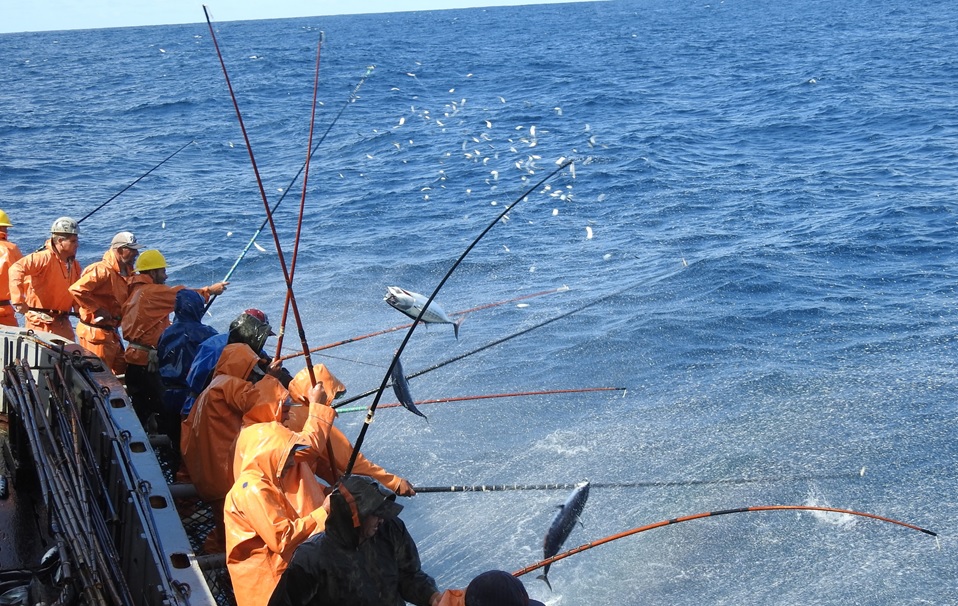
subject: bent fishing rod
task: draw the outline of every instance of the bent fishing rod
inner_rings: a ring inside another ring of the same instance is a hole
[[[195,140],[191,140],[168,156],[114,195],[77,221],[77,225],[81,223],[131,188],[139,182],[191,144],[195,143]]]
[[[845,509],[819,506],[789,505],[770,505],[768,506],[754,506],[700,513],[661,521],[618,533],[593,541],[543,560],[514,572],[513,576],[518,577],[576,554],[587,550],[622,538],[665,526],[710,517],[741,513],[776,511],[812,511],[834,513],[863,517],[896,525],[935,537],[937,542],[937,533],[912,524],[875,514]],[[416,488],[417,493],[421,490]]]
[[[304,164],[301,201],[299,211],[289,272],[289,287],[285,298],[277,340],[274,361],[278,361],[281,354],[292,291],[299,248],[301,240],[301,234],[307,193],[310,161],[313,154],[312,145],[315,122],[319,80],[321,52],[324,36],[321,31],[317,48],[314,86],[308,137],[306,158]],[[304,347],[304,355],[308,349]],[[315,379],[311,382],[315,386]]]
[[[558,288],[546,290],[491,303],[485,304],[468,309],[451,313],[452,316],[459,316],[501,305],[532,298],[555,293],[568,291],[569,287],[564,285]],[[378,331],[313,348],[309,352],[314,353],[343,345],[352,343],[369,338],[386,334],[408,328],[413,324],[408,323]],[[302,356],[303,352],[296,352],[278,358],[283,361],[297,357]]]
[[[311,384],[315,386],[315,378],[302,321],[293,291],[293,287],[272,213],[259,172],[243,118],[229,76],[211,21],[207,5],[202,5],[211,36],[228,88],[246,146],[271,231],[283,274],[287,287],[293,312],[307,364]]]
[[[653,278],[632,283],[624,288],[588,302],[576,308],[553,317],[499,339],[493,341],[470,351],[450,358],[419,371],[406,375],[407,379],[414,378],[441,368],[447,365],[496,346],[587,309],[639,286],[652,284],[672,276],[684,270],[684,265],[681,270],[671,271]],[[365,392],[340,401],[333,405],[335,409],[377,393],[377,389],[372,389]]]
[[[357,99],[359,91],[376,66],[368,66],[366,71],[326,130],[322,136],[313,148],[310,156],[315,154],[333,127],[342,115],[347,107]],[[262,222],[227,273],[223,281],[228,281],[257,239],[269,221],[268,217]],[[307,163],[303,163],[288,185],[283,190],[279,198],[273,206],[271,212],[275,213],[281,203],[305,169]],[[216,297],[214,294],[205,307],[204,312],[209,309]]]
[[[414,320],[395,354],[371,404],[343,475],[344,479],[350,475],[369,427],[373,420],[376,408],[395,368],[399,362],[400,357],[421,319],[441,289],[455,270],[469,253],[494,226],[498,223],[518,204],[547,181],[574,162],[570,159],[563,162],[555,169],[526,191],[507,207],[478,235],[453,264],[440,281]]]

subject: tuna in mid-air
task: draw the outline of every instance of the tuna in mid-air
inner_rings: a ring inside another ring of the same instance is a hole
[[[389,286],[384,300],[391,306],[405,314],[411,318],[416,319],[426,304],[428,298],[420,294],[394,286]],[[463,318],[454,321],[434,300],[422,315],[421,321],[427,323],[447,323],[453,325],[456,338],[458,339],[458,331]]]
[[[576,488],[563,505],[559,506],[559,510],[553,520],[544,540],[543,547],[544,559],[548,559],[557,554],[579,520],[579,516],[583,510],[589,495],[590,482],[585,482]],[[551,563],[544,567],[543,574],[537,578],[544,580],[551,590],[551,584],[547,577]]]

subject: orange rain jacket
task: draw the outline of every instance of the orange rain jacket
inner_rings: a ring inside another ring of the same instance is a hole
[[[235,441],[242,428],[247,425],[281,420],[283,403],[287,396],[287,391],[275,377],[267,375],[254,384],[246,379],[260,359],[245,342],[226,345],[217,363],[211,383],[198,397],[187,419],[183,421],[180,445],[183,461],[199,495],[205,501],[222,500],[234,483],[233,458]]]
[[[123,337],[133,346],[126,348],[125,357],[127,364],[148,365],[151,351],[156,349],[161,334],[171,323],[169,316],[174,311],[176,293],[186,287],[181,285],[175,286],[155,284],[151,276],[141,273],[129,278],[129,295],[121,310]],[[209,287],[195,289],[207,302],[210,296]]]
[[[335,484],[343,474],[351,456],[353,447],[346,436],[338,428],[334,427],[329,432],[328,444],[320,448],[314,466],[314,472],[330,485]],[[358,455],[351,473],[355,475],[363,475],[371,477],[398,494],[404,479],[388,472],[384,468],[366,459],[361,451]],[[334,398],[346,391],[344,384],[340,381],[322,364],[313,366],[316,382],[322,381],[330,406]],[[304,368],[297,373],[289,385],[289,395],[296,404],[306,402],[306,394],[311,386],[308,369]],[[302,407],[293,407],[290,412],[289,427],[295,431],[299,431],[303,423],[301,416]],[[330,451],[335,462],[335,466],[330,464]]]
[[[15,326],[19,326],[13,308],[10,304],[9,273],[10,266],[23,257],[21,252],[17,245],[7,240],[8,233],[0,231],[0,301],[5,301],[0,307],[0,325]]]
[[[302,509],[303,503],[291,498],[289,487],[300,483],[308,490],[320,488],[308,464],[300,460],[300,453],[296,453],[296,461],[290,469],[283,470],[293,447],[298,444],[313,450],[325,443],[328,430],[331,426],[336,412],[327,406],[312,405],[304,433],[293,432],[278,422],[253,424],[241,430],[236,443],[236,461],[239,466],[236,480],[226,497],[224,508],[227,565],[234,590],[237,606],[262,606],[267,603],[297,546],[315,533],[325,529],[326,512],[322,507],[322,501],[312,503],[307,511]]]
[[[87,266],[78,280],[71,285],[69,289],[79,309],[80,321],[76,329],[78,343],[102,359],[117,375],[124,374],[126,367],[123,346],[117,331],[122,317],[123,307],[129,295],[128,278],[123,276],[120,262],[116,255],[115,249],[110,248],[104,254],[102,260]],[[99,311],[106,311],[109,316],[102,318],[99,322],[95,321]]]
[[[65,260],[54,251],[51,240],[47,240],[43,249],[23,257],[11,266],[9,272],[10,301],[14,304],[25,303],[32,308],[48,310],[44,312],[29,311],[25,318],[25,328],[49,332],[71,340],[75,339],[74,331],[69,319],[69,312],[73,310],[74,304],[73,296],[69,293],[69,287],[80,275],[80,265],[75,259]],[[45,319],[43,315],[52,318],[52,322]]]

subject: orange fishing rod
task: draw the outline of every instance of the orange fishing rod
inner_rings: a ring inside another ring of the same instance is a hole
[[[586,393],[606,391],[627,391],[625,387],[596,387],[592,388],[560,389],[489,394],[430,399],[414,402],[417,406],[421,405],[464,401],[518,397],[577,393]],[[367,410],[365,406],[337,408],[338,413],[357,412]],[[389,403],[387,404],[380,404],[379,409],[401,407],[401,403]]]
[[[324,36],[321,31],[317,48],[314,87],[306,157],[303,175],[301,200],[296,232],[290,266],[289,279],[289,286],[284,304],[280,327],[277,337],[276,353],[273,361],[279,361],[292,293],[292,286],[294,278],[305,208],[310,161],[312,156],[312,145],[316,113],[320,68],[321,50]],[[315,378],[311,362],[309,372],[311,384],[315,386]],[[304,348],[304,356],[308,352],[308,348]]]
[[[252,148],[242,116],[212,24],[207,6],[203,4],[203,9],[211,36],[228,88],[239,123],[265,210],[272,234],[287,288],[287,292],[297,325],[312,384],[316,383],[312,368],[312,363],[301,318],[293,291],[292,284],[273,216],[257,166]]]
[[[511,573],[516,577],[521,576],[557,561],[598,546],[629,536],[664,526],[705,518],[738,513],[791,510],[827,512],[858,516],[893,524],[929,535],[937,538],[937,533],[912,524],[879,515],[851,510],[828,507],[795,505],[772,505],[768,506],[755,506],[700,513],[661,521],[611,535],[556,555]]]
[[[460,311],[454,312],[450,315],[456,316],[463,315],[485,309],[531,298],[555,293],[568,291],[570,287],[564,286],[557,288],[520,296],[514,298],[486,304]],[[410,327],[411,323],[405,324],[363,335],[310,349],[310,353],[314,353],[328,349],[393,332]],[[303,352],[296,352],[280,357],[279,360],[283,361],[297,357],[302,356]]]

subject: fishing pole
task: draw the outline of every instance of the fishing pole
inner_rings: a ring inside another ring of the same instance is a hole
[[[139,182],[191,144],[196,140],[191,140],[161,161],[121,190],[83,217],[78,220],[77,224],[81,223],[88,218],[111,202]]]
[[[788,505],[772,505],[768,506],[755,506],[700,513],[661,521],[611,535],[566,551],[511,573],[516,577],[520,576],[581,552],[615,540],[657,528],[678,523],[705,518],[738,513],[791,510],[829,512],[863,517],[897,525],[929,535],[937,538],[937,533],[912,524],[879,515],[851,510],[818,506]],[[416,488],[417,494],[421,490]]]
[[[735,485],[757,483],[768,483],[797,482],[815,480],[848,478],[857,477],[858,474],[847,473],[843,474],[835,474],[808,476],[764,478],[733,478],[710,480],[697,479],[678,481],[648,481],[603,483],[599,482],[590,482],[590,488],[641,488],[684,487],[704,485]],[[415,489],[417,493],[497,492],[510,491],[571,490],[578,488],[582,483],[509,484],[430,486],[421,487],[416,485]]]
[[[629,290],[641,285],[649,285],[672,276],[683,270],[683,269],[669,272],[648,280],[644,280],[633,283],[624,288],[589,302],[579,307],[546,320],[502,338],[498,339],[480,347],[440,362],[417,372],[407,375],[408,379],[414,378],[443,367],[447,365],[496,346],[584,310]],[[333,405],[335,409],[376,393],[376,388],[343,400]]]
[[[213,29],[207,6],[203,4],[203,9],[214,46],[221,65],[251,162],[253,170],[274,240],[284,278],[286,283],[291,304],[298,329],[312,384],[315,384],[311,358],[308,352],[308,346],[301,318],[292,288],[292,284],[279,238],[278,233],[255,159],[253,151],[237,100],[229,77],[228,72]]]
[[[363,84],[375,68],[375,66],[368,66],[367,70],[353,90],[340,110],[331,122],[322,136],[313,148],[311,154],[315,154],[319,147],[345,110],[348,105],[355,101]],[[240,263],[253,245],[268,222],[268,217],[261,224],[229,270],[223,281],[228,281]],[[271,213],[275,212],[306,167],[305,162],[291,180],[288,186],[284,188],[279,198],[272,208]],[[217,295],[213,295],[204,309],[204,314],[209,308]]]
[[[312,144],[315,121],[319,79],[321,51],[324,36],[321,31],[317,46],[316,63],[312,104],[306,158],[304,164],[301,201],[289,273],[289,287],[285,298],[277,340],[276,350],[274,361],[279,359],[285,334],[285,330],[292,293],[292,288],[301,237],[301,233],[306,200],[310,161],[313,154],[312,149]],[[310,372],[311,384],[315,386],[315,378],[311,369]]]
[[[568,291],[569,287],[564,285],[558,288],[546,290],[509,299],[491,303],[485,304],[465,310],[454,312],[449,315],[456,316],[463,315],[485,309],[531,298],[555,293]],[[402,325],[347,339],[310,349],[311,354],[328,349],[393,332],[410,327],[412,323],[408,323]],[[302,356],[303,352],[295,352],[278,358],[283,361],[297,357]]]
[[[528,189],[517,199],[503,210],[472,242],[452,265],[429,297],[410,327],[395,354],[377,392],[373,402],[370,406],[365,420],[351,455],[343,477],[349,476],[362,445],[368,428],[372,422],[376,408],[388,383],[401,355],[420,321],[435,298],[448,279],[468,254],[491,229],[498,223],[518,204],[548,180],[573,163],[573,160],[566,160],[532,187]]]
[[[625,387],[597,387],[595,388],[560,389],[490,394],[431,399],[414,402],[417,406],[427,404],[445,403],[452,402],[501,398],[578,393],[587,393],[605,391],[627,391]],[[337,409],[339,413],[358,412],[366,410],[364,406]],[[379,409],[401,407],[401,403],[389,403],[387,404],[380,404]]]

